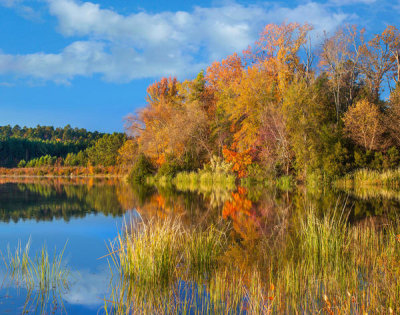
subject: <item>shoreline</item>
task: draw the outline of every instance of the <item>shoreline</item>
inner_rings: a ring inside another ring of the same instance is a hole
[[[94,178],[121,178],[121,179],[125,176],[121,174],[106,174],[86,175],[34,175],[14,174],[0,174],[0,178],[89,178],[87,179]]]

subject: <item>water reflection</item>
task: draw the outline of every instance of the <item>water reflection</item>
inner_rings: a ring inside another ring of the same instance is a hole
[[[0,220],[4,222],[35,219],[33,220],[44,221],[56,219],[63,219],[68,222],[71,218],[81,218],[91,213],[101,213],[105,215],[120,216],[130,207],[122,202],[124,198],[120,198],[120,194],[129,195],[121,186],[119,182],[104,182],[100,181],[95,183],[92,181],[85,184],[71,182],[53,181],[44,181],[36,182],[32,180],[21,183],[8,182],[0,185]]]
[[[0,250],[4,250],[8,244],[14,247],[19,240],[25,242],[32,237],[33,252],[45,244],[50,248],[61,248],[68,241],[65,258],[72,271],[70,289],[62,294],[66,312],[77,314],[97,313],[104,303],[104,299],[109,293],[110,274],[107,259],[97,259],[107,254],[107,244],[114,239],[122,228],[124,220],[130,220],[126,215],[139,215],[145,220],[156,218],[180,217],[183,223],[188,226],[207,226],[222,219],[231,222],[233,242],[223,259],[236,262],[236,268],[243,269],[256,265],[263,265],[260,250],[282,244],[285,237],[298,227],[298,213],[304,213],[306,206],[311,206],[322,215],[334,205],[339,205],[347,211],[352,224],[361,224],[372,220],[376,223],[382,224],[398,216],[400,205],[400,192],[369,187],[345,190],[323,187],[317,190],[309,190],[304,187],[297,187],[291,191],[281,191],[273,187],[238,187],[232,190],[203,187],[183,187],[179,190],[172,186],[157,187],[139,186],[132,186],[117,180],[49,179],[22,179],[0,179]],[[0,312],[21,313],[28,292],[14,286],[0,288]]]

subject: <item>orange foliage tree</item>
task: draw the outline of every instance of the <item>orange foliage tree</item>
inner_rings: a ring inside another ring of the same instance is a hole
[[[223,153],[224,157],[227,162],[232,164],[232,171],[236,172],[238,176],[238,178],[241,178],[246,176],[246,172],[247,166],[251,164],[252,160],[250,153],[251,150],[249,149],[245,151],[241,152],[229,149],[225,146],[223,150]]]

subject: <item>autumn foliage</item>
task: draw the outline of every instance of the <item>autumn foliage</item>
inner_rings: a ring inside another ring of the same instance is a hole
[[[279,25],[269,24],[263,29],[258,40],[241,54],[235,53],[220,61],[214,62],[194,79],[181,82],[174,78],[163,78],[148,87],[146,107],[128,119],[128,130],[137,144],[137,150],[145,155],[158,167],[171,163],[183,170],[195,170],[210,162],[213,156],[222,157],[232,165],[232,170],[239,178],[247,176],[249,167],[256,162],[264,171],[277,175],[294,173],[300,178],[305,178],[311,173],[327,177],[340,175],[357,167],[385,167],[383,161],[390,147],[400,146],[398,134],[400,119],[398,83],[400,75],[400,34],[396,27],[388,26],[382,33],[366,38],[365,31],[352,25],[343,26],[330,36],[326,35],[319,47],[310,41],[312,25],[293,23]],[[365,165],[360,165],[359,155],[371,156],[371,150],[379,153],[383,160],[371,162],[369,158],[361,159]],[[381,96],[385,90],[391,94],[390,101],[382,100]]]
[[[241,178],[246,176],[246,172],[247,166],[251,164],[252,160],[252,159],[249,153],[250,153],[250,149],[247,150],[243,152],[239,152],[232,150],[228,149],[225,145],[223,149],[223,154],[225,159],[227,162],[232,164],[232,170],[237,173],[238,178]]]

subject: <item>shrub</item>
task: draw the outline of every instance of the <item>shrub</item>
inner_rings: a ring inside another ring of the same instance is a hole
[[[146,182],[146,178],[154,173],[154,168],[153,166],[147,157],[142,153],[139,156],[130,172],[128,177],[130,181],[131,181],[138,184],[145,184]]]
[[[26,165],[26,161],[25,160],[21,160],[18,164],[18,168],[24,168]]]
[[[182,168],[178,161],[174,159],[169,159],[164,163],[162,164],[157,173],[157,177],[165,177],[169,179],[171,179],[175,177],[177,173],[181,171],[183,169]]]

